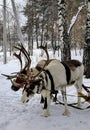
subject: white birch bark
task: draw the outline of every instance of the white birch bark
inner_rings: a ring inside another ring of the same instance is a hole
[[[15,5],[15,4],[14,0],[11,0],[13,10],[15,17],[15,18],[17,25],[17,30],[18,36],[20,40],[21,44],[25,45],[24,44],[23,35],[22,34],[20,26],[19,20],[17,12]]]

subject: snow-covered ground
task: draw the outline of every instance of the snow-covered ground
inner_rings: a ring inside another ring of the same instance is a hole
[[[69,117],[63,116],[62,114],[64,110],[64,106],[59,104],[57,106],[56,104],[52,102],[51,105],[51,116],[45,118],[41,116],[43,110],[42,107],[43,107],[41,103],[40,105],[40,95],[36,95],[26,104],[22,104],[20,100],[22,92],[22,90],[20,90],[17,92],[12,91],[11,88],[11,84],[9,80],[5,80],[7,79],[1,75],[2,73],[7,74],[9,74],[13,72],[17,72],[18,71],[20,66],[18,60],[13,57],[9,57],[9,61],[7,64],[3,65],[1,60],[2,58],[1,54],[0,56],[0,130],[86,130],[84,129],[89,130],[90,128],[90,109],[81,110],[69,107],[71,114]],[[67,90],[67,94],[75,95],[76,96],[76,90],[73,85],[72,89],[70,86]],[[37,63],[35,62],[40,60],[40,56],[36,54],[36,50],[35,52],[35,57],[32,58],[32,66],[33,66]],[[76,101],[76,97],[73,96],[68,96],[68,102],[74,102]],[[72,52],[73,57],[71,58],[82,60],[82,55],[81,57],[78,52],[77,56],[74,56],[74,53]],[[90,86],[90,79],[85,79],[84,77],[83,83],[86,85]],[[88,106],[89,104],[86,103],[82,104],[83,109],[84,108]],[[60,100],[61,99],[61,95],[58,95],[58,99]],[[52,57],[52,55],[50,52],[50,56]]]

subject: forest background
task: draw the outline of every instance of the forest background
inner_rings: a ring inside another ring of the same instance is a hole
[[[22,19],[21,19],[20,24],[22,25],[22,29],[24,36],[24,38],[29,45],[32,46],[34,45],[33,42],[36,44],[37,43],[37,46],[41,44],[46,44],[46,42],[49,43],[48,47],[49,45],[52,49],[53,46],[59,46],[55,44],[58,44],[57,41],[59,42],[58,22],[58,14],[57,1],[55,0],[50,0],[49,2],[46,0],[42,2],[39,0],[38,1],[38,2],[34,0],[30,2],[29,5],[27,0],[26,5],[18,4],[17,5],[16,3],[18,12],[21,14],[25,16],[26,18],[24,23]],[[85,33],[86,17],[87,13],[86,9],[87,7],[85,6],[81,11],[79,14],[75,24],[72,29],[72,30],[70,34],[71,40],[71,48],[83,48],[85,39]],[[13,12],[12,13],[8,7],[7,9],[7,39],[8,41],[7,46],[8,46],[7,48],[11,51],[10,49],[13,49],[13,45],[15,45],[19,43],[19,40],[17,34],[17,28]],[[80,0],[76,1],[72,0],[68,0],[67,5],[67,27],[69,30],[70,23],[73,17],[77,14],[78,10],[79,7],[84,4],[84,0]],[[3,34],[3,21],[2,23],[3,18],[3,14],[1,13],[0,20],[0,45],[2,48]],[[1,7],[1,12],[2,12],[2,8]],[[51,44],[50,42],[51,40]],[[36,40],[36,43],[35,42]],[[2,49],[1,50],[2,52]]]
[[[90,66],[90,62],[88,61],[89,57],[89,52],[88,47],[89,49],[89,43],[86,42],[88,42],[90,38],[89,34],[90,32],[89,27],[90,29],[90,25],[89,23],[90,17],[86,17],[90,15],[90,14],[86,12],[90,12],[88,7],[89,0],[80,0],[76,1],[72,0],[44,0],[26,0],[24,4],[17,4],[15,0],[11,0],[11,3],[15,2],[17,11],[15,14],[15,10],[14,8],[12,9],[7,3],[7,5],[1,7],[6,8],[6,30],[5,27],[5,19],[3,22],[3,12],[2,8],[1,8],[2,12],[0,18],[0,42],[1,48],[0,50],[4,52],[4,63],[6,63],[6,51],[10,51],[10,56],[14,50],[15,52],[14,46],[16,46],[19,44],[21,44],[22,40],[20,33],[16,32],[20,32],[19,25],[18,27],[17,21],[21,22],[20,23],[22,33],[25,46],[27,46],[29,51],[32,56],[33,54],[33,48],[37,48],[41,45],[45,46],[46,44],[48,49],[52,49],[54,55],[57,50],[58,52],[58,56],[61,50],[61,61],[71,59],[71,55],[70,53],[71,49],[75,49],[76,50],[77,48],[81,50],[83,47],[84,51],[84,57],[83,59],[85,67],[85,71],[89,73],[87,77],[90,77],[90,72],[86,69],[90,70],[88,66]],[[7,36],[7,42],[5,45],[5,40]],[[16,18],[16,13],[18,14],[17,20]],[[5,38],[5,34],[7,33],[8,34]],[[4,9],[4,13],[5,13],[5,9]],[[13,8],[13,4],[12,3],[12,6]],[[13,13],[14,10],[14,15]]]

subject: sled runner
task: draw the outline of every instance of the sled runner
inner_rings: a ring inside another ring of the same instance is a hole
[[[90,89],[89,91],[90,87],[86,86],[85,86],[83,83],[82,86],[87,93],[89,95],[85,95],[85,94],[79,92],[79,96],[81,96],[86,102],[90,103]]]
[[[82,93],[79,93],[79,97],[80,95],[86,102],[90,103],[90,96],[88,96]]]
[[[78,96],[82,97],[82,98],[86,101],[82,102],[82,104],[86,102],[90,104],[90,89],[89,91],[90,87],[86,86],[83,84],[82,85],[83,89],[87,92],[87,95],[84,94],[80,92],[79,91]],[[69,103],[71,104],[66,104],[69,106],[77,109],[84,110],[90,108],[90,105],[84,108],[81,108],[77,107],[77,103]],[[64,105],[64,103],[58,100],[57,99],[56,104],[59,104]]]

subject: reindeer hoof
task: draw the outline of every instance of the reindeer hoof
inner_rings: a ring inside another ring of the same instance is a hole
[[[77,104],[77,107],[80,108],[83,106],[81,104]]]
[[[64,111],[63,115],[66,116],[70,116],[70,114],[69,110],[65,110],[67,111]]]
[[[45,113],[40,116],[45,117],[47,117],[51,115],[49,113]]]

